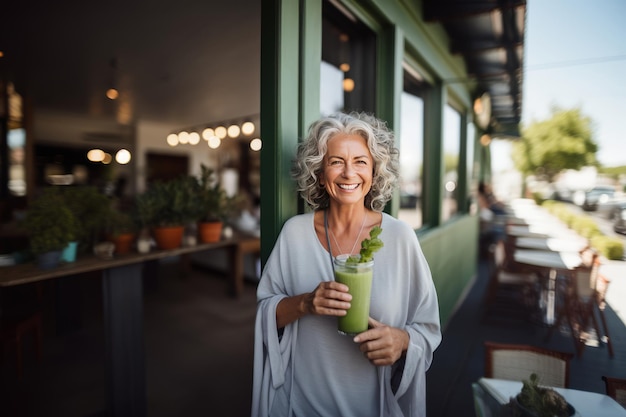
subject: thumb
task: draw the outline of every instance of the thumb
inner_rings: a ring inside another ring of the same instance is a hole
[[[384,325],[384,324],[370,317],[369,316],[368,323],[369,327],[372,328],[383,327]]]

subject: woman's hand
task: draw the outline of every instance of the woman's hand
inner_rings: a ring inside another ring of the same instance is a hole
[[[277,328],[281,328],[291,323],[308,314],[318,315],[339,316],[344,316],[349,308],[352,297],[348,292],[348,286],[334,281],[321,282],[312,292],[284,298],[277,306],[276,315]]]
[[[344,316],[351,305],[350,302],[352,297],[348,292],[348,286],[334,281],[326,281],[319,284],[313,292],[306,294],[303,300],[303,309],[306,314],[337,316]]]
[[[368,322],[370,329],[355,336],[354,342],[360,343],[360,349],[368,360],[374,365],[379,366],[384,366],[391,365],[397,361],[407,351],[409,342],[409,335],[407,331],[386,325],[375,320],[370,317]]]

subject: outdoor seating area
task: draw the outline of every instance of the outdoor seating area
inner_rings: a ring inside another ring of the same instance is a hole
[[[489,249],[488,256],[481,258],[479,273],[462,303],[444,330],[442,344],[435,353],[433,364],[428,373],[428,415],[445,416],[467,415],[470,407],[477,416],[506,416],[512,400],[520,391],[524,380],[528,381],[533,373],[539,377],[540,384],[555,389],[582,416],[626,416],[623,399],[626,374],[626,323],[618,314],[622,306],[618,302],[613,309],[607,299],[610,281],[624,282],[614,265],[623,261],[607,261],[588,247],[589,243],[531,200],[518,200],[509,205],[510,214],[506,216],[503,237]],[[621,381],[621,401],[616,385],[615,380]],[[605,274],[604,263],[612,265]]]

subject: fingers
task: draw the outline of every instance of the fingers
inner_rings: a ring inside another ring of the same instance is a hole
[[[320,283],[313,293],[307,296],[308,310],[311,314],[320,315],[344,316],[349,308],[352,297],[348,292],[348,287],[342,284],[332,281]]]
[[[370,318],[369,323],[371,329],[364,332],[358,335],[354,338],[355,343],[360,343],[359,348],[366,358],[373,364],[377,366],[384,366],[393,364],[400,358],[403,352],[403,335],[398,332],[406,333],[405,331],[388,326]]]

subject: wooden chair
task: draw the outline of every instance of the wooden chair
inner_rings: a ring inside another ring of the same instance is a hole
[[[504,318],[519,315],[525,319],[534,313],[538,312],[538,307],[537,291],[539,280],[537,273],[520,268],[514,261],[510,242],[499,241],[495,246],[493,257],[493,267],[490,274],[489,282],[485,297],[485,305],[490,318]]]
[[[532,373],[537,374],[541,384],[554,387],[569,387],[570,360],[574,356],[570,353],[558,351],[527,345],[497,343],[486,341],[485,345],[485,377],[490,378],[521,381],[528,380]]]
[[[568,274],[565,281],[564,298],[563,306],[560,310],[555,326],[548,332],[548,337],[553,329],[558,327],[564,319],[566,320],[575,344],[577,355],[582,356],[585,347],[592,337],[588,330],[594,330],[599,344],[603,342],[607,343],[610,358],[614,355],[613,349],[604,313],[605,305],[605,297],[609,282],[605,277],[599,274],[600,260],[596,253],[589,258],[583,258],[583,263]],[[596,315],[596,310],[601,318],[602,328],[600,328]]]
[[[606,394],[617,401],[621,405],[626,409],[626,379],[614,378],[615,377],[602,376],[603,381],[605,382]]]

